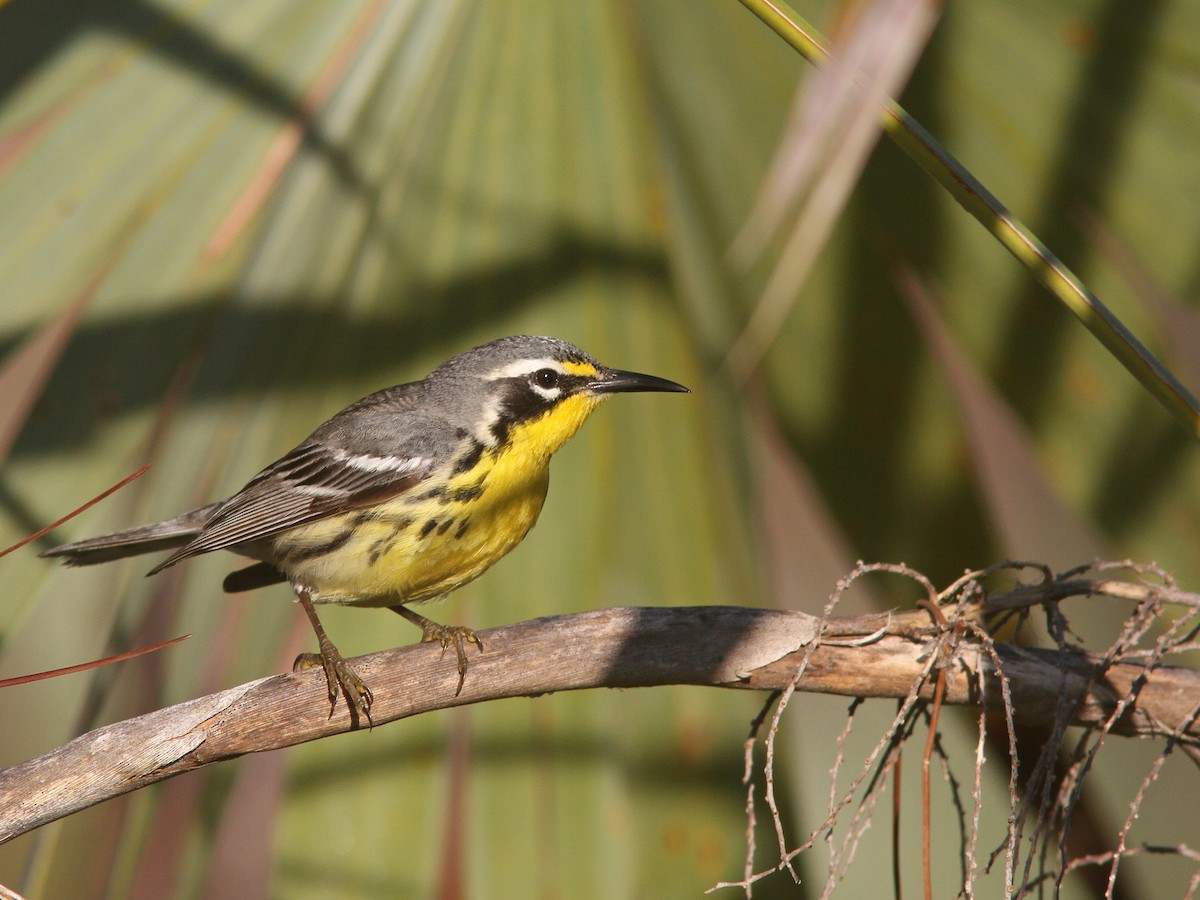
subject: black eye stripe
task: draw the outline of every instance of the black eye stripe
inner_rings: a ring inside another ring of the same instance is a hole
[[[546,368],[525,375],[506,378],[498,382],[499,392],[498,398],[500,414],[491,425],[489,429],[496,444],[503,445],[508,442],[510,430],[513,426],[540,418],[564,400],[584,389],[593,379],[587,376],[570,374]],[[554,384],[549,387],[540,383],[538,377],[543,372],[551,372],[555,377]],[[558,393],[548,397],[545,392],[558,388]]]

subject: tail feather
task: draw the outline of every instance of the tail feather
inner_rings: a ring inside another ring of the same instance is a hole
[[[42,552],[39,556],[61,558],[66,566],[83,566],[97,564],[146,553],[182,547],[199,534],[205,524],[222,505],[222,501],[187,512],[175,518],[58,546]]]
[[[260,562],[231,573],[223,580],[223,590],[228,593],[237,593],[249,591],[287,581],[287,577],[274,566],[265,562]]]

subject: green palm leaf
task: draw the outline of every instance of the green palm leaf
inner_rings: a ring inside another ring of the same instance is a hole
[[[964,390],[928,352],[893,276],[898,262],[935,282],[944,339],[999,390],[1056,500],[1121,555],[1156,559],[1196,585],[1196,464],[1190,440],[976,223],[893,147],[879,147],[749,388],[721,367],[767,275],[732,269],[726,253],[750,210],[804,63],[740,5],[672,0],[515,2],[80,4],[16,0],[0,9],[0,345],[17,385],[54,366],[35,404],[0,406],[0,428],[21,427],[0,474],[0,545],[13,542],[148,461],[153,472],[64,530],[64,538],[151,520],[231,491],[347,402],[377,387],[421,376],[452,353],[504,333],[539,332],[575,341],[608,363],[683,381],[694,396],[619,398],[556,458],[548,507],[525,545],[434,613],[476,627],[613,604],[776,603],[797,526],[820,529],[826,565],[803,595],[825,597],[842,558],[902,559],[941,579],[1004,555],[988,498],[1012,493],[1028,466],[989,467],[953,406]],[[425,896],[457,886],[479,896],[688,896],[741,873],[745,842],[740,746],[759,698],[682,688],[547,697],[456,711],[223,765],[102,806],[0,848],[0,881],[30,896],[213,896],[239,892],[311,897]],[[903,104],[1163,356],[1195,288],[1198,110],[1191,90],[1200,17],[1182,1],[1146,7],[982,2],[947,7]],[[66,572],[30,555],[5,558],[8,591],[0,602],[0,676],[64,665],[186,631],[194,636],[156,660],[0,692],[4,765],[38,754],[90,726],[284,669],[311,638],[283,588],[227,599],[218,588],[233,559],[207,558],[147,581],[142,562]],[[800,834],[822,817],[828,765],[802,748],[830,745],[843,705],[837,715],[803,715],[786,813]],[[347,655],[415,639],[411,629],[383,611],[330,610],[325,625]],[[1096,249],[1084,213],[1125,253]],[[768,879],[755,896],[790,888]],[[764,473],[792,479],[783,493]]]

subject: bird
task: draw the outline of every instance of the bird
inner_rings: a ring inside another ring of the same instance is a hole
[[[197,555],[225,549],[255,562],[226,576],[222,588],[231,593],[289,582],[316,635],[319,652],[300,654],[293,670],[323,667],[332,716],[340,691],[354,720],[371,722],[372,692],[328,638],[314,607],[320,603],[389,608],[422,629],[422,640],[456,650],[459,694],[469,665],[463,644],[483,645],[470,628],[437,624],[409,606],[441,598],[475,579],[520,543],[538,519],[548,490],[550,460],[606,398],[621,392],[689,392],[683,385],[659,377],[606,367],[577,346],[552,337],[517,335],[497,339],[457,355],[419,380],[373,392],[334,415],[291,451],[259,472],[232,496],[163,521],[54,547],[41,553],[72,566],[86,566],[155,551],[175,551],[147,572],[150,576]]]

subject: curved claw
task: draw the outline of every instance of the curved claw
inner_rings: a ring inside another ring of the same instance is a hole
[[[300,653],[293,664],[293,671],[297,672],[321,666],[326,676],[331,717],[340,691],[345,698],[353,718],[366,720],[369,727],[374,726],[369,712],[373,701],[372,692],[331,643],[319,653]]]
[[[389,608],[421,629],[423,634],[421,642],[436,642],[441,645],[443,653],[453,643],[457,659],[458,681],[455,697],[459,696],[462,690],[468,665],[467,657],[463,646],[464,642],[475,644],[482,653],[482,643],[472,630],[464,626],[448,626],[437,623],[400,604]]]
[[[463,642],[475,644],[482,653],[482,642],[472,630],[464,626],[446,626],[427,620],[428,625],[423,627],[422,642],[438,642],[441,646],[443,654],[452,643],[457,657],[457,669],[459,676],[455,697],[460,695],[464,684],[468,663]]]

